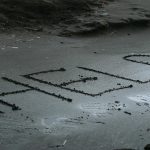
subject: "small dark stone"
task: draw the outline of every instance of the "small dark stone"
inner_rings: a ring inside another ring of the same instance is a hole
[[[147,131],[148,133],[150,130],[150,128],[148,128]]]
[[[134,149],[129,149],[131,148],[127,149],[129,148],[125,148],[123,149],[113,149],[116,150],[136,150]]]
[[[30,118],[28,117],[30,116],[26,116],[26,119]]]
[[[123,107],[126,107],[125,103],[124,105],[123,103]]]
[[[14,104],[12,105],[12,109],[13,111],[20,110],[22,109],[20,108]]]
[[[66,69],[64,68],[60,68],[60,71],[66,71]]]
[[[124,111],[125,114],[132,115],[130,112]]]
[[[121,85],[121,83],[117,83],[117,85]]]
[[[85,83],[86,81],[86,79],[81,80]]]
[[[131,88],[134,86],[132,85],[128,86]]]
[[[33,118],[32,120],[31,118],[31,122],[34,122]]]
[[[96,52],[92,52],[96,54],[98,53]]]
[[[94,76],[93,80],[97,80],[99,78],[95,77]]]
[[[68,98],[67,100],[68,102],[72,102],[72,99]]]
[[[101,122],[99,121],[95,123],[101,124],[105,124],[105,122]]]

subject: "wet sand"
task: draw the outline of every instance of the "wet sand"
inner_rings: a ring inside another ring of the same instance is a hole
[[[149,51],[150,43],[150,30],[145,28],[141,29],[140,28],[114,30],[104,35],[100,35],[85,37],[62,37],[47,35],[40,33],[33,34],[28,32],[3,34],[0,35],[0,91],[0,150],[47,150],[51,149],[80,150],[103,150],[128,149],[143,150],[146,145],[150,143],[150,121],[149,117],[150,109],[150,96],[149,92],[150,86],[150,79],[149,75],[150,71]]]

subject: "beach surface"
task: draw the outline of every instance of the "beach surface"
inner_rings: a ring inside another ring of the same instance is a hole
[[[150,142],[150,92],[149,94],[150,86],[150,35],[149,20],[150,2],[147,0],[131,0],[117,1],[110,1],[101,4],[100,11],[103,10],[103,14],[101,18],[97,16],[98,18],[86,16],[87,12],[87,6],[80,16],[77,17],[77,10],[73,8],[75,16],[73,18],[81,21],[76,24],[72,22],[68,23],[57,20],[59,24],[47,22],[43,24],[36,18],[39,22],[34,24],[28,24],[28,16],[26,26],[24,20],[19,24],[15,19],[8,16],[7,11],[0,12],[7,20],[7,24],[1,23],[0,46],[0,145],[0,150],[85,150],[148,150]],[[98,8],[97,4],[89,3],[87,4],[97,12]],[[4,6],[8,0],[0,0],[0,3]],[[101,28],[101,20],[106,26]],[[43,1],[43,6],[49,2],[50,1]],[[98,11],[97,15],[101,15]],[[14,3],[19,5],[21,3]]]
[[[114,32],[112,35],[108,34],[90,37],[77,37],[67,38],[42,34],[19,34],[1,34],[0,39],[1,43],[0,60],[1,79],[0,80],[1,99],[0,104],[0,146],[1,150],[34,150],[61,149],[70,150],[77,149],[100,150],[111,150],[124,148],[143,149],[145,145],[149,143],[149,130],[150,124],[149,115],[150,111],[149,76],[150,69],[149,65],[150,29],[134,30],[123,30]]]

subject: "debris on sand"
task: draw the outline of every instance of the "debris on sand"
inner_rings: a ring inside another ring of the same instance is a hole
[[[52,146],[49,146],[49,148],[61,148],[65,146],[63,145],[56,145]]]
[[[22,109],[20,108],[14,104],[9,103],[0,99],[0,103],[6,106],[7,106],[11,107],[13,111],[20,110]]]
[[[105,122],[97,121],[99,122],[95,122],[98,124],[105,124]]]
[[[148,128],[147,131],[148,133],[150,130],[150,128]]]
[[[78,80],[69,80],[71,81],[61,83],[60,86],[66,86],[73,83],[84,82],[84,83],[88,81],[92,81],[97,80],[99,79],[96,77],[85,77],[87,78],[82,78]]]
[[[49,148],[60,148],[64,147],[67,142],[67,140],[64,140],[63,144],[59,145],[49,146]]]
[[[125,114],[131,115],[133,114],[127,111],[124,111]]]
[[[131,149],[126,148],[122,149],[113,149],[116,150],[134,150],[136,149]]]

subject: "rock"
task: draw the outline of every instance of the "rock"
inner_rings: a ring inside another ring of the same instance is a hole
[[[144,150],[150,150],[150,144],[147,144],[144,148]]]
[[[130,112],[124,111],[125,114],[132,115]]]

